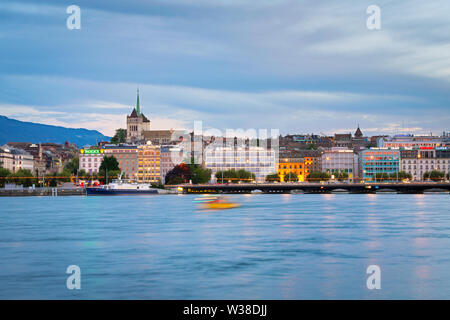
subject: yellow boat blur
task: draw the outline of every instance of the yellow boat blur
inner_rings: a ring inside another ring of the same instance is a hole
[[[230,209],[240,207],[241,205],[237,203],[225,203],[215,202],[211,202],[209,203],[205,203],[201,205],[202,208],[207,209]]]
[[[231,202],[228,197],[206,195],[201,198],[199,198],[195,199],[196,202],[200,202],[200,208],[205,209],[210,209],[214,210],[223,209],[231,209],[236,208],[241,206],[239,203]]]

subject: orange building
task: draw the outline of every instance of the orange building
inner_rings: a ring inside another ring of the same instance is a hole
[[[304,157],[304,175],[306,179],[312,171],[321,171],[322,169],[321,162],[321,158],[320,156],[318,157]]]
[[[292,180],[296,181],[303,182],[305,178],[305,171],[304,173],[305,164],[303,158],[280,158],[277,168],[277,173],[279,176],[281,182]],[[289,179],[290,174],[291,178]]]
[[[161,147],[158,145],[154,145],[149,141],[144,145],[138,146],[138,181],[144,183],[158,182],[161,178],[161,170],[160,159]]]

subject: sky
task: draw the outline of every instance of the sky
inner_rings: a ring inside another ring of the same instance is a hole
[[[77,128],[95,129],[112,136],[116,128],[126,128],[126,116],[136,104],[136,90],[139,86],[142,112],[150,119],[152,129],[190,129],[195,121],[202,121],[204,128],[229,129],[279,129],[282,134],[303,133],[329,134],[354,132],[358,124],[365,135],[411,133],[416,134],[439,134],[450,129],[450,0],[423,1],[407,0],[385,1],[345,0],[340,1],[248,0],[155,0],[149,1],[41,0],[37,1],[1,0],[0,5],[0,114],[16,119]],[[367,7],[374,4],[380,6],[381,30],[367,29]],[[68,5],[78,5],[81,10],[81,29],[67,29]]]

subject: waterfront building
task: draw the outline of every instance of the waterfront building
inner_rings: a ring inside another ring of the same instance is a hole
[[[112,144],[108,144],[104,146],[104,153],[108,156],[112,155],[116,158],[119,164],[120,169],[123,174],[123,178],[133,180],[138,180],[138,149],[136,145],[121,144],[117,145]]]
[[[33,174],[34,172],[34,157],[29,153],[23,150],[14,148],[11,148],[10,151],[12,153],[13,157],[13,163],[12,172],[14,173],[21,169],[30,170]]]
[[[305,178],[307,178],[311,172],[323,171],[322,170],[322,153],[315,155],[304,156],[304,174]]]
[[[431,148],[429,147],[421,147],[421,148],[412,150],[407,156],[401,158],[401,170],[408,173],[412,175],[412,180],[417,181],[423,181],[425,173],[433,171],[438,171],[443,172],[447,175],[450,171],[450,148],[446,147]]]
[[[372,182],[376,181],[376,174],[387,174],[389,175],[398,173],[400,170],[400,150],[393,148],[372,148],[365,150],[361,151],[359,155],[360,169],[360,173],[363,181],[368,182]]]
[[[335,174],[342,172],[347,173],[349,180],[354,180],[358,175],[358,157],[353,150],[347,148],[343,148],[335,147],[328,150],[323,153],[321,161],[322,165],[322,171],[328,173],[333,176]]]
[[[267,175],[277,172],[277,155],[273,149],[254,146],[217,146],[211,145],[206,147],[204,153],[204,163],[205,167],[212,170],[212,180],[215,181],[215,173],[219,171],[232,170],[230,169],[239,170],[243,169],[254,174],[256,178],[256,182],[264,182]]]
[[[104,157],[104,149],[97,147],[93,147],[87,148],[80,149],[79,154],[79,170],[83,170],[91,175],[99,172],[99,168]]]
[[[149,140],[146,143],[137,147],[138,153],[138,181],[142,183],[156,183],[161,181],[161,159],[160,161],[161,146],[152,144]]]
[[[165,178],[168,172],[173,169],[176,165],[180,164],[184,159],[184,155],[183,151],[181,147],[176,145],[167,145],[165,146],[161,146],[160,157],[160,165],[161,169],[160,174],[160,179],[163,184],[165,182]]]
[[[278,165],[277,166],[277,172],[281,182],[290,181],[292,178],[292,176],[295,176],[297,181],[303,182],[305,178],[305,174],[304,170],[305,166],[303,158],[292,158],[288,157],[280,156]]]
[[[61,172],[63,169],[65,164],[75,157],[80,152],[76,145],[68,143],[62,144],[53,143],[49,142],[36,144],[28,142],[8,142],[8,146],[14,148],[23,150],[32,155],[34,159],[34,173],[40,176],[44,174],[56,172]]]
[[[13,155],[8,148],[8,146],[3,146],[5,147],[0,148],[0,167],[7,169],[11,171],[13,170]]]
[[[1,148],[0,155],[1,166],[4,168],[9,170],[14,173],[21,169],[30,170],[34,175],[34,159],[33,155],[22,149],[17,148],[9,145],[6,145]]]
[[[445,137],[429,136],[400,135],[396,135],[393,137],[383,137],[378,139],[377,144],[378,147],[389,148],[416,148],[425,147],[434,148],[438,147],[445,146]]]

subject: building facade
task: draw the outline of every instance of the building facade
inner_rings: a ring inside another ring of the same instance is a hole
[[[359,155],[360,167],[360,173],[363,181],[368,182],[374,182],[378,180],[376,174],[384,174],[393,175],[397,174],[400,170],[400,163],[401,157],[399,149],[387,148],[372,148],[365,150],[361,151]]]
[[[4,168],[9,170],[14,173],[21,169],[28,170],[34,174],[34,159],[33,155],[29,153],[24,150],[7,145],[6,145],[1,148],[0,155],[0,165]]]
[[[304,157],[304,174],[305,178],[307,178],[311,172],[318,171],[322,171],[322,157],[321,155],[319,156],[310,156]]]
[[[136,145],[131,145],[123,144],[117,145],[107,144],[104,148],[104,152],[106,156],[114,156],[117,160],[119,164],[120,169],[123,174],[123,178],[133,180],[138,180],[138,149]]]
[[[446,142],[445,137],[429,136],[400,135],[397,135],[393,137],[385,137],[378,139],[377,144],[378,147],[393,148],[417,148],[424,147],[433,148],[445,146]]]
[[[411,150],[415,152],[409,152],[407,156],[401,158],[401,171],[409,173],[414,181],[421,181],[426,180],[426,173],[430,173],[432,171],[438,171],[443,172],[446,176],[450,171],[450,148],[444,147],[433,148],[427,147],[423,147],[418,149]]]
[[[293,175],[297,181],[302,182],[305,180],[305,164],[303,158],[290,158],[280,157],[279,162],[277,166],[277,173],[280,178],[280,182],[292,181]]]
[[[346,173],[349,180],[354,180],[358,175],[358,157],[353,150],[345,148],[332,148],[324,152],[321,159],[322,165],[322,171],[334,175],[340,173]]]
[[[13,156],[7,146],[3,146],[5,147],[0,148],[0,167],[7,169],[10,171],[14,170],[13,169]]]
[[[104,149],[100,148],[96,148],[86,148],[80,149],[79,154],[79,170],[83,170],[88,173],[92,175],[94,173],[99,173],[99,168],[104,157]]]
[[[142,183],[156,183],[161,182],[161,165],[160,167],[161,161],[160,156],[161,150],[161,146],[157,145],[153,145],[149,140],[146,144],[140,145],[137,147],[138,153],[138,181]]]
[[[215,176],[216,172],[234,169],[235,170],[239,170],[243,169],[254,174],[257,182],[264,182],[267,175],[277,172],[277,161],[275,151],[267,148],[252,146],[248,147],[240,146],[213,146],[211,145],[206,148],[204,152],[204,163],[205,167],[212,170],[212,180],[215,181]]]

